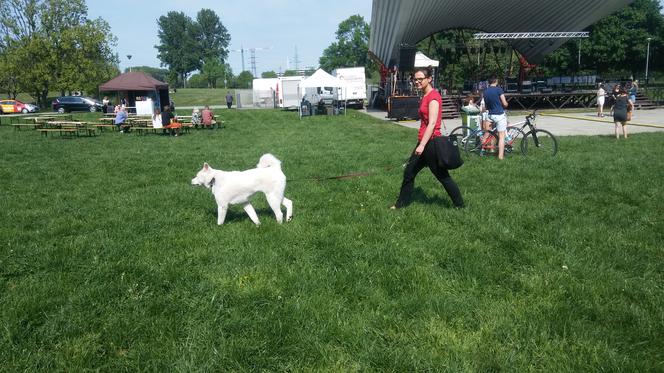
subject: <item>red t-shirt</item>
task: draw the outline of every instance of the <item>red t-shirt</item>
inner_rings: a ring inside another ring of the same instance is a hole
[[[439,105],[437,119],[434,127],[434,131],[431,138],[441,136],[441,131],[440,131],[442,120],[442,99],[440,95],[437,90],[434,89],[422,98],[419,109],[419,114],[421,119],[421,123],[420,128],[418,134],[418,142],[421,141],[428,125],[429,119],[429,103],[434,100],[438,102]]]

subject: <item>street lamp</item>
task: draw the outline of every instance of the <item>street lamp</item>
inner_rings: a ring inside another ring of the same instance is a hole
[[[648,76],[649,60],[650,42],[652,38],[648,37],[647,40],[647,53],[646,60],[645,77],[645,81],[647,87],[648,85]]]
[[[132,57],[132,56],[133,55],[129,54],[126,56],[129,62],[130,62],[130,61]],[[131,66],[129,66],[129,69],[131,73]]]

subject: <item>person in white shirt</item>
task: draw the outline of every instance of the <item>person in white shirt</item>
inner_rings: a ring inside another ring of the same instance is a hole
[[[605,103],[606,92],[604,89],[604,85],[600,83],[598,91],[597,92],[597,116],[600,117],[604,117],[603,111],[603,107]]]

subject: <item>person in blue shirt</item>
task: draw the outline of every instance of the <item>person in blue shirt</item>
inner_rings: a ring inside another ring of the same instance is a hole
[[[631,85],[630,89],[629,90],[629,101],[634,105],[636,101],[636,97],[638,92],[638,80],[634,80]]]
[[[484,92],[484,100],[485,106],[488,111],[488,117],[491,122],[495,123],[498,134],[498,158],[502,160],[504,157],[505,137],[507,124],[507,118],[504,109],[508,107],[508,105],[502,88],[498,87],[498,81],[495,75],[489,79],[489,86]],[[489,130],[486,127],[485,130]]]
[[[123,130],[123,126],[125,123],[127,119],[127,115],[126,108],[122,107],[121,107],[119,111],[117,113],[114,122],[120,132],[126,132],[126,130]]]

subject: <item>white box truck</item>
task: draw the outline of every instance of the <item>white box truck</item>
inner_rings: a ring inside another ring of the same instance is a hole
[[[301,76],[291,76],[285,77],[286,76],[278,78],[278,90],[277,94],[278,100],[277,106],[284,109],[297,110],[300,104],[300,98],[298,93],[299,87],[300,82],[305,78]]]
[[[366,87],[365,67],[353,67],[351,68],[338,68],[332,71],[332,75],[342,80],[346,83],[346,88],[340,90],[340,101],[345,101],[346,106],[358,108],[360,109],[364,107],[364,103],[367,98]]]
[[[277,107],[275,101],[278,100],[276,97],[277,88],[279,80],[278,78],[258,78],[253,80],[252,89],[253,87],[253,100],[254,106],[264,108],[273,108]]]

